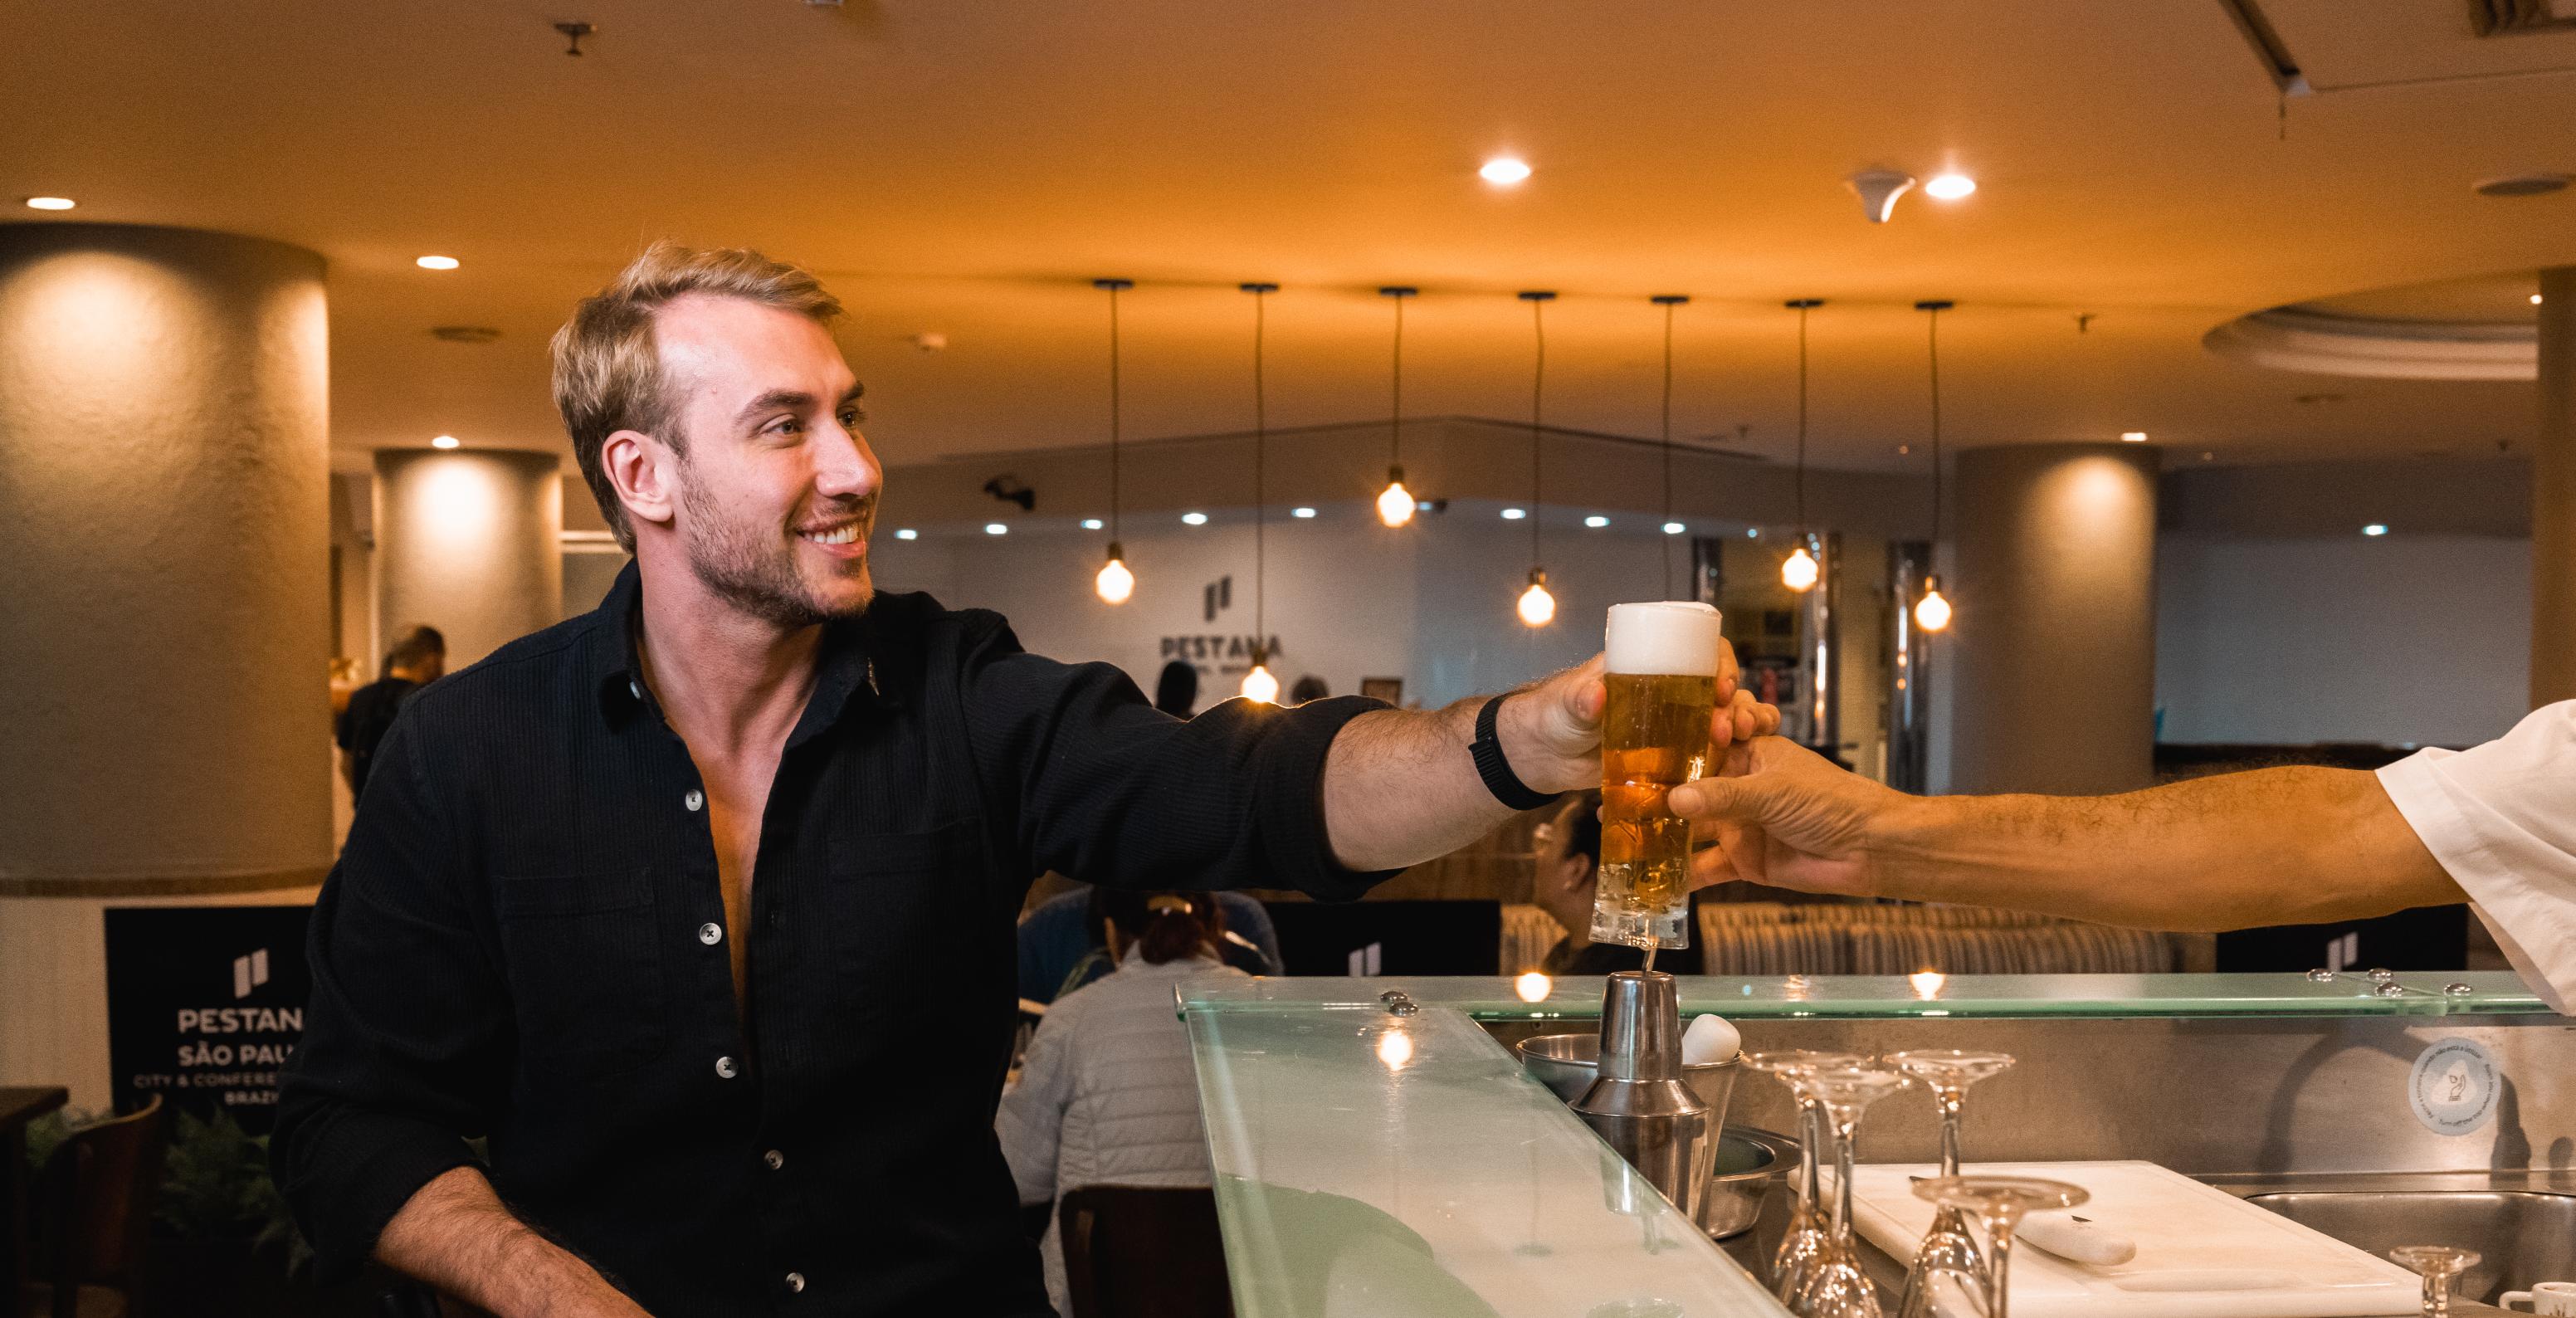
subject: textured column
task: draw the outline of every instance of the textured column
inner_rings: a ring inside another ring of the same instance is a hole
[[[106,900],[310,887],[329,863],[326,317],[322,259],[309,251],[237,236],[132,226],[16,222],[0,226],[0,697],[0,1054],[0,1083],[72,1083],[80,1103],[102,1103],[107,1070],[104,960],[97,913]]]
[[[2540,272],[2541,305],[2538,314],[2538,428],[2533,459],[2532,552],[2533,603],[2529,697],[2533,707],[2576,697],[2576,267],[2560,267]]]
[[[557,457],[549,453],[496,450],[379,450],[375,455],[376,488],[374,516],[379,635],[387,645],[407,626],[426,623],[445,634],[450,672],[472,662],[511,640],[558,622],[562,605],[561,539],[563,486]]]
[[[1948,643],[1956,676],[1951,786],[1957,792],[2101,793],[2144,787],[2152,782],[2154,673],[2154,558],[2158,454],[2142,444],[1992,447],[1964,452],[1957,465],[1957,571],[1945,592],[1957,608]]]

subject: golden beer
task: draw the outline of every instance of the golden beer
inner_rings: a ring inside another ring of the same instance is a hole
[[[1706,775],[1710,766],[1720,616],[1705,604],[1664,603],[1613,606],[1607,635],[1607,697],[1602,715],[1603,753],[1602,849],[1591,938],[1646,948],[1688,946],[1690,825],[1667,808],[1666,795],[1673,786]]]

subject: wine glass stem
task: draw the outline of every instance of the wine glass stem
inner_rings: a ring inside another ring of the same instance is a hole
[[[1825,1137],[1826,1129],[1822,1105],[1818,1102],[1802,1100],[1803,1142],[1799,1203],[1811,1213],[1817,1212],[1820,1200],[1820,1169],[1822,1158],[1820,1147]]]
[[[2448,1278],[2438,1270],[2423,1272],[2422,1313],[2425,1318],[2447,1318]]]
[[[1959,1176],[1961,1163],[1960,1142],[1964,1093],[1956,1090],[1947,1090],[1936,1093],[1940,1114],[1940,1175],[1946,1178]]]
[[[1832,1223],[1833,1237],[1845,1250],[1849,1248],[1851,1237],[1851,1213],[1857,1120],[1856,1116],[1846,1117],[1836,1112],[1835,1120],[1837,1184]]]
[[[1988,1304],[1984,1318],[2008,1318],[2008,1275],[2016,1221],[1999,1215],[1986,1218],[1989,1237],[1989,1254],[1987,1266]]]

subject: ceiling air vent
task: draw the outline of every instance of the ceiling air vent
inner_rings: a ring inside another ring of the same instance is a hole
[[[2467,0],[2472,30],[2481,38],[2534,32],[2576,30],[2576,0]]]
[[[464,344],[483,344],[492,342],[501,337],[501,331],[494,327],[466,325],[451,325],[431,328],[430,334],[441,341]]]

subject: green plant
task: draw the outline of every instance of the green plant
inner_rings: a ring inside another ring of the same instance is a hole
[[[295,1227],[285,1201],[268,1173],[267,1136],[250,1136],[227,1112],[219,1111],[210,1120],[182,1110],[175,1114],[155,1222],[179,1240],[250,1240],[256,1248],[283,1248],[289,1274],[300,1272],[311,1260],[312,1250]]]

